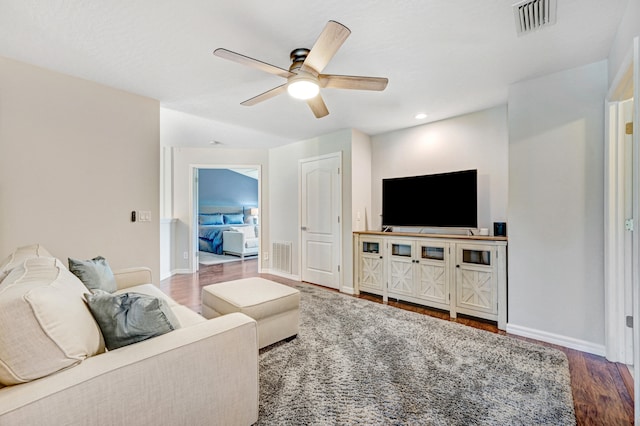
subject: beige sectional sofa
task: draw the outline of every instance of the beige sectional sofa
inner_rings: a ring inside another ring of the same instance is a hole
[[[162,335],[106,352],[103,338],[81,294],[87,289],[60,261],[54,258],[40,245],[18,248],[0,264],[0,425],[245,425],[254,423],[258,417],[258,346],[256,322],[244,314],[232,314],[208,320],[169,298],[151,283],[151,271],[145,267],[114,271],[118,289],[116,293],[133,292],[164,298],[181,324],[179,328]]]

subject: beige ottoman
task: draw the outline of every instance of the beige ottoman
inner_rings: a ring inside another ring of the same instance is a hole
[[[208,319],[234,312],[241,312],[249,316],[257,321],[259,349],[298,334],[300,291],[291,287],[258,277],[254,277],[205,286],[202,290],[202,315]]]

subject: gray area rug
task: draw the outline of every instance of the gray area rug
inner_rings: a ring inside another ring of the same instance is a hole
[[[561,351],[407,311],[302,284],[300,333],[295,340],[277,343],[260,351],[260,407],[258,425],[299,425],[348,424],[371,425],[574,425],[575,419],[567,358]]]

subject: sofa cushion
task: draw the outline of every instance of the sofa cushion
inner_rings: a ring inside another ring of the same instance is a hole
[[[43,247],[39,244],[31,244],[33,245],[28,245],[17,248],[6,258],[0,262],[0,281],[14,268],[22,264],[27,258],[52,257],[52,255]]]
[[[178,306],[172,307],[172,311],[180,322],[181,327],[187,327],[207,321],[204,317],[195,312],[191,309],[185,306],[181,305],[176,305]]]
[[[80,279],[89,290],[102,290],[111,293],[115,292],[117,288],[115,277],[106,259],[102,255],[89,260],[81,260],[68,258],[69,270]]]
[[[93,315],[100,326],[107,348],[111,350],[138,342],[170,332],[180,327],[180,323],[173,313],[167,302],[162,298],[131,292],[113,295],[101,290],[95,290],[93,294],[84,295]]]
[[[257,248],[259,245],[259,240],[260,239],[256,238],[245,239],[245,248],[249,249],[250,248]]]
[[[0,383],[11,385],[32,381],[77,364],[86,358],[104,351],[104,342],[99,329],[84,301],[83,295],[87,290],[80,280],[65,268],[61,262],[53,258],[41,257],[26,259],[21,265],[14,267],[0,285]]]
[[[168,304],[168,306],[172,308],[180,305],[172,299],[153,284],[141,284],[135,286],[122,289],[115,292],[114,294],[123,294],[129,292],[133,292],[164,299]]]
[[[255,232],[255,227],[251,226],[247,226],[245,227],[231,227],[230,230],[237,232],[239,232],[243,234],[245,239],[249,239],[254,238],[256,237]]]

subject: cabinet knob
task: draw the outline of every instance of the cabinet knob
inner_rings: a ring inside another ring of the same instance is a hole
[[[460,268],[460,265],[456,265],[456,268]]]

